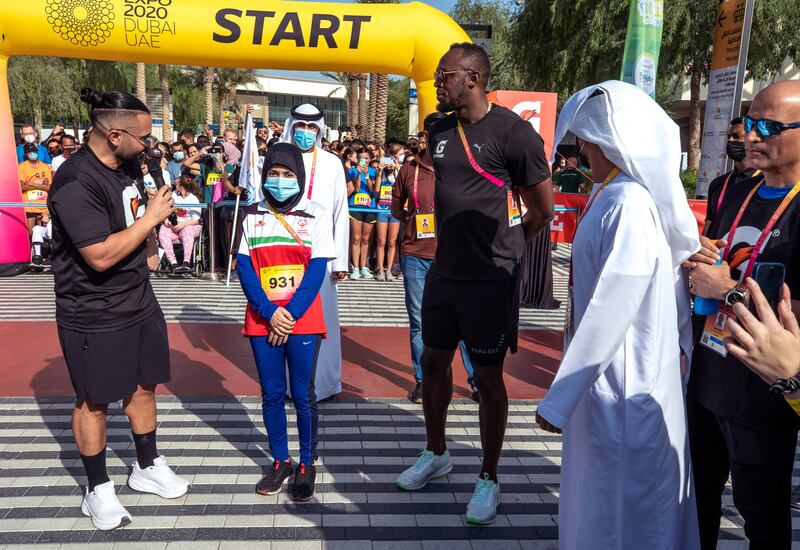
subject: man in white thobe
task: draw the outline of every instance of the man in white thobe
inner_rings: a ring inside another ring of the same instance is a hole
[[[573,245],[571,306],[562,363],[547,396],[539,405],[537,421],[543,429],[564,433],[559,509],[560,549],[611,549],[690,550],[700,547],[687,433],[680,351],[690,354],[691,336],[688,288],[680,264],[699,248],[698,231],[679,180],[680,145],[678,128],[648,95],[632,85],[611,81],[581,90],[566,103],[560,114],[555,144],[569,132],[575,134],[581,156],[587,159],[596,183],[577,230]]]
[[[317,402],[342,392],[342,359],[336,281],[343,280],[348,274],[349,248],[349,225],[346,182],[343,165],[337,156],[322,149],[321,141],[327,131],[322,110],[313,104],[303,104],[294,108],[285,123],[281,141],[295,144],[302,150],[307,181],[305,189],[308,198],[322,205],[332,217],[336,258],[328,263],[328,276],[324,280],[320,291],[327,333],[327,338],[322,341],[316,368],[316,375],[309,388],[316,398],[311,400],[313,443],[313,458],[317,460],[318,424]]]

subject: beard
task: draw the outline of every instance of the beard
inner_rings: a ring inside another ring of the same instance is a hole
[[[447,114],[456,110],[456,105],[451,101],[442,101],[437,104],[436,108],[439,112]]]

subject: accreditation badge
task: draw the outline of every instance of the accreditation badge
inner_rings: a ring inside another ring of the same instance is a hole
[[[294,264],[292,265],[281,265],[264,267],[260,269],[260,281],[269,300],[274,302],[290,300],[299,286],[304,274],[305,267],[300,264]]]
[[[711,315],[707,316],[703,333],[700,339],[701,344],[723,357],[727,357],[727,351],[724,345],[724,340],[732,335],[727,328],[727,319],[736,319],[736,315],[730,307],[722,304],[718,308],[717,312]]]
[[[434,238],[436,236],[435,229],[435,220],[433,212],[426,214],[418,214],[415,216],[416,220],[417,238],[420,239]]]
[[[521,224],[521,212],[519,204],[519,198],[517,194],[509,190],[507,194],[508,206],[508,213],[509,227],[513,227]]]

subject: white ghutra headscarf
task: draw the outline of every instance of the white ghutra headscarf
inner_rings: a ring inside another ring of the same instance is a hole
[[[280,142],[294,143],[293,136],[293,126],[299,122],[307,124],[312,124],[318,127],[316,146],[321,148],[322,144],[321,141],[327,134],[327,127],[325,123],[322,109],[310,103],[306,103],[298,106],[292,109],[291,114],[286,120],[284,124],[284,129],[280,138]]]
[[[672,266],[675,273],[676,292],[682,348],[687,355],[691,356],[691,315],[687,281],[681,264],[700,248],[697,223],[688,203],[680,178],[681,150],[678,127],[650,96],[634,85],[612,80],[582,89],[570,98],[560,112],[554,143],[559,144],[567,133],[571,132],[583,140],[598,145],[608,159],[647,190],[656,204],[662,227],[671,250]],[[603,94],[594,95],[599,89]]]

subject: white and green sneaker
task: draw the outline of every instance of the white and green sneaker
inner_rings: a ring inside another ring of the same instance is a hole
[[[467,507],[467,523],[477,525],[487,525],[493,522],[497,514],[497,508],[500,503],[500,490],[499,483],[490,480],[488,474],[485,474],[477,480],[473,495]]]
[[[401,489],[408,491],[418,490],[426,486],[431,479],[448,474],[453,469],[453,464],[449,451],[445,450],[444,454],[440,455],[435,455],[432,451],[426,450],[422,450],[416,462],[399,476],[396,483]]]

